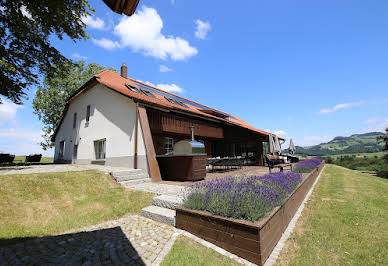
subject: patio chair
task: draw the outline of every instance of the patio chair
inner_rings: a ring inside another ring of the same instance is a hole
[[[289,167],[291,172],[292,170],[292,164],[290,163],[284,164],[282,160],[279,160],[278,156],[268,155],[270,154],[266,154],[264,155],[265,163],[268,165],[269,169],[269,173],[271,173],[271,170],[275,168],[279,168],[280,172],[283,172],[284,168],[285,167]]]

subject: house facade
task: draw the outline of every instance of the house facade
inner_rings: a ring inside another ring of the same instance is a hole
[[[72,95],[67,101],[63,116],[54,134],[55,150],[54,161],[58,162],[83,164],[90,163],[138,168],[146,170],[154,181],[161,179],[156,156],[171,152],[175,143],[180,140],[189,139],[191,134],[191,129],[194,129],[195,139],[205,144],[206,153],[208,157],[231,157],[238,156],[245,157],[248,164],[263,165],[264,149],[271,133],[254,128],[243,121],[229,114],[153,87],[127,77],[125,64],[121,69],[121,75],[107,70],[97,74]]]

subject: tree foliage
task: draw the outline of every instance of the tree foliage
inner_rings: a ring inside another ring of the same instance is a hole
[[[61,76],[50,77],[50,75],[46,75],[43,85],[37,90],[33,103],[34,112],[44,124],[43,130],[44,134],[43,136],[44,140],[40,143],[43,149],[45,150],[53,146],[51,139],[52,135],[62,116],[66,101],[69,97],[87,81],[95,75],[106,68],[96,63],[91,63],[86,66],[84,61],[79,61],[74,64],[69,63],[64,69],[66,69]],[[109,70],[116,71],[115,69],[109,67]]]
[[[34,0],[0,0],[0,94],[10,99],[16,103],[21,103],[23,96],[25,96],[25,90],[31,85],[38,84],[39,74],[50,76],[62,75],[61,71],[63,66],[69,65],[70,61],[51,45],[50,41],[54,36],[62,40],[65,35],[74,40],[86,39],[87,35],[84,30],[86,26],[82,21],[83,16],[90,15],[89,11],[94,11],[89,5],[87,0],[42,0],[38,1]]]
[[[382,140],[384,143],[383,151],[384,149],[384,151],[388,151],[388,129],[387,127],[386,130],[385,130],[387,134],[387,135],[383,136],[381,136],[377,137],[378,140]],[[385,154],[384,158],[388,163],[388,154]]]

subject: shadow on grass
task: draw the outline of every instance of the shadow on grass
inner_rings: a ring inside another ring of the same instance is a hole
[[[81,265],[85,263],[89,265],[102,264],[109,264],[118,265],[116,264],[146,265],[119,226],[113,228],[103,229],[94,231],[73,233],[54,236],[25,238],[4,239],[0,239],[0,262],[11,265],[19,264],[38,265],[56,264],[59,265]]]

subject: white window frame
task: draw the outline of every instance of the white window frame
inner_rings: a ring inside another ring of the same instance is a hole
[[[170,137],[165,137],[165,152],[168,153],[173,151],[174,139]]]
[[[94,145],[95,159],[98,160],[105,160],[106,156],[106,139],[99,139],[101,140],[96,140],[94,141]]]

